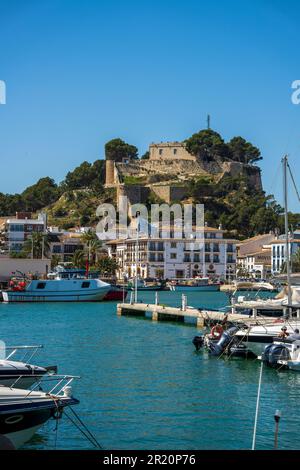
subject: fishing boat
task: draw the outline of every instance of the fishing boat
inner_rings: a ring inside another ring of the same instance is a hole
[[[18,449],[33,436],[38,429],[47,421],[52,418],[59,419],[62,415],[65,407],[80,403],[77,399],[72,396],[70,384],[74,377],[70,376],[61,376],[57,384],[48,392],[29,390],[31,391],[16,388],[0,387],[0,450],[9,449]]]
[[[188,279],[174,280],[170,281],[167,285],[171,291],[185,292],[199,292],[220,291],[220,283],[216,282],[212,282],[208,277],[194,277],[196,278]]]
[[[111,289],[111,285],[96,278],[91,278],[85,271],[66,269],[58,266],[56,271],[48,274],[48,279],[27,280],[26,278],[15,285],[10,285],[9,289],[2,292],[3,302],[54,302],[101,301],[109,291]]]

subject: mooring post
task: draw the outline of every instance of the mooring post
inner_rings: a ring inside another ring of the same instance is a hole
[[[152,313],[152,320],[154,321],[158,321],[158,313],[155,309]]]
[[[121,316],[122,314],[122,308],[120,304],[118,304],[117,307],[117,315]]]
[[[155,295],[155,305],[158,305],[159,303],[158,293],[156,290]]]

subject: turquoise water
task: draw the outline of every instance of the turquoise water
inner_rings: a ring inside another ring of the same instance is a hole
[[[76,410],[105,449],[249,449],[251,445],[260,364],[256,361],[226,360],[209,357],[206,352],[195,353],[191,340],[198,331],[195,327],[175,323],[153,322],[147,319],[123,317],[116,316],[116,302],[103,303],[9,304],[0,304],[0,318],[1,338],[8,344],[43,344],[44,348],[39,354],[36,362],[41,365],[58,364],[60,373],[74,374],[82,377],[74,386],[74,395],[81,400]],[[273,448],[274,420],[273,416],[275,409],[282,409],[282,418],[280,424],[279,447],[286,449],[300,449],[298,414],[300,399],[300,374],[264,369],[260,411],[257,432],[257,449],[269,449]],[[56,449],[87,449],[92,447],[75,428],[64,418],[59,425]],[[53,449],[55,445],[55,424],[52,420],[46,424],[25,447],[32,449]],[[221,307],[227,304],[227,297],[221,293],[195,293],[188,296],[188,304],[196,306]],[[180,293],[161,292],[160,297],[161,304],[180,305]],[[154,294],[141,292],[139,298],[147,302],[153,302]]]

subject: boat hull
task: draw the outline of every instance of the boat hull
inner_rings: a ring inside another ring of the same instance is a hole
[[[3,302],[70,302],[91,302],[102,301],[110,288],[101,288],[88,292],[76,291],[58,292],[54,292],[50,291],[41,293],[42,292],[22,292],[6,291],[2,292]]]
[[[0,450],[7,449],[18,449],[34,435],[34,433],[58,411],[62,411],[64,407],[78,403],[78,400],[72,398],[59,400],[59,402],[52,400],[42,400],[32,401],[29,397],[27,401],[23,401],[19,403],[8,403],[2,404],[0,401]],[[13,390],[17,389],[9,389]]]
[[[180,286],[174,286],[174,288],[172,290],[180,292],[213,292],[221,290],[219,285],[213,285],[193,286],[182,286],[178,285]]]

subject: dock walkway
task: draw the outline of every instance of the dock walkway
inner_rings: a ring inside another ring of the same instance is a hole
[[[117,314],[120,316],[145,316],[150,313],[153,321],[173,321],[183,322],[192,320],[199,328],[220,322],[224,319],[226,313],[210,310],[199,310],[195,308],[186,307],[184,308],[165,306],[166,305],[139,303],[119,303],[117,306]],[[237,314],[230,314],[228,316],[228,321],[231,321],[235,323],[253,323],[253,318],[250,318],[245,315]]]

